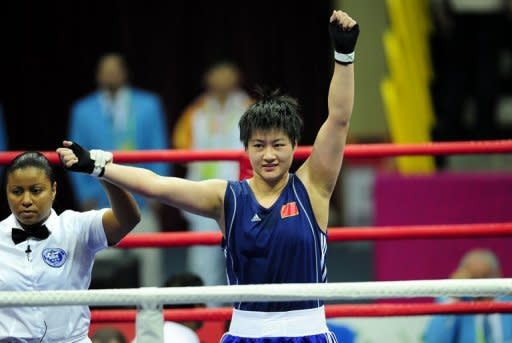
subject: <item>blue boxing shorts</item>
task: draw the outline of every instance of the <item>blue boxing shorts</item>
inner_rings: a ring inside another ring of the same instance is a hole
[[[336,343],[337,341],[333,333],[328,330],[325,317],[325,310],[323,306],[318,308],[310,309],[281,312],[268,312],[246,311],[234,309],[229,330],[221,339],[221,343]]]

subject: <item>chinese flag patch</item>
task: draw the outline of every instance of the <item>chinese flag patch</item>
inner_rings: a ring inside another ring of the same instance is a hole
[[[282,206],[281,211],[281,218],[296,216],[299,214],[298,208],[296,204],[296,202],[291,202]]]

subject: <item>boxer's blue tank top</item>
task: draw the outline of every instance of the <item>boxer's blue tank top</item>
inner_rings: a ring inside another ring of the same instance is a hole
[[[226,229],[223,244],[226,261],[228,281],[230,285],[243,284],[313,283],[327,283],[326,259],[327,245],[325,233],[319,227],[314,216],[309,197],[303,184],[296,175],[290,173],[288,182],[277,200],[270,208],[265,208],[258,203],[247,181],[230,181],[226,190],[224,204]],[[292,302],[244,302],[235,304],[235,308],[242,310],[271,312],[307,309],[322,306],[322,300]]]

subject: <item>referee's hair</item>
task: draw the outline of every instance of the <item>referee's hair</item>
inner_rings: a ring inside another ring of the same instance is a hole
[[[8,166],[6,172],[7,176],[16,170],[21,169],[32,167],[37,168],[43,170],[49,179],[52,184],[55,180],[55,175],[48,159],[41,153],[37,151],[27,151],[20,154],[13,159]]]

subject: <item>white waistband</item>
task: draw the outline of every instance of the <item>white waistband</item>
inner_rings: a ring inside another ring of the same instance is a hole
[[[233,309],[232,319],[230,324],[229,333],[234,336],[251,338],[262,337],[297,337],[328,333],[325,316],[325,310],[323,306],[318,308],[280,312],[269,312],[247,311]]]

